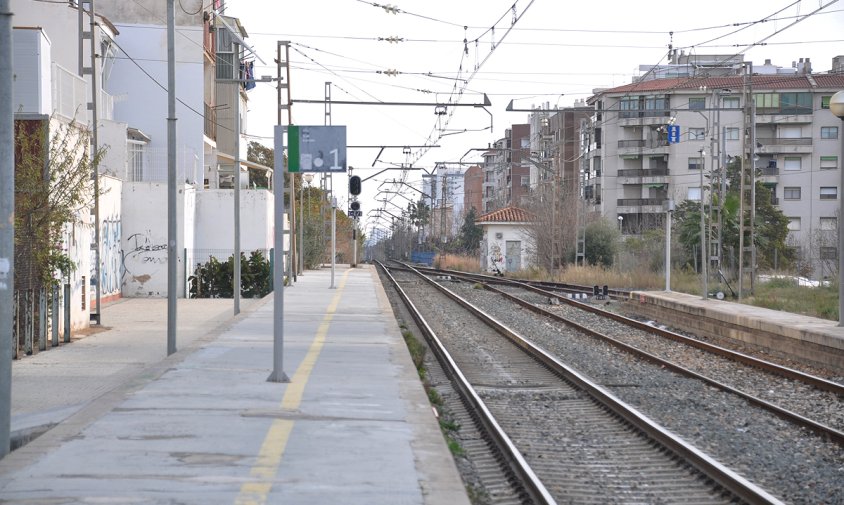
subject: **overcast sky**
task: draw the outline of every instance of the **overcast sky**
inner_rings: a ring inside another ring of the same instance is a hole
[[[594,89],[627,84],[639,71],[639,65],[665,63],[669,45],[692,54],[745,54],[745,59],[759,66],[767,59],[786,68],[801,58],[810,58],[814,72],[829,71],[833,56],[844,55],[844,2],[773,0],[647,1],[595,0],[587,3],[552,0],[518,0],[514,5],[512,0],[392,0],[389,4],[355,0],[246,1],[228,0],[227,14],[240,18],[258,55],[267,65],[256,62],[256,75],[277,74],[274,61],[277,40],[291,41],[291,98],[322,100],[330,80],[332,100],[441,103],[482,103],[485,93],[493,104],[488,108],[452,107],[439,117],[432,106],[362,105],[334,105],[331,109],[332,125],[347,125],[348,145],[439,145],[429,149],[413,149],[409,157],[399,148],[385,150],[373,168],[378,149],[348,149],[348,164],[356,169],[354,174],[367,177],[394,164],[408,163],[431,170],[436,162],[460,160],[470,148],[484,147],[500,138],[511,124],[527,122],[528,112],[505,112],[511,99],[517,109],[547,104],[564,108],[589,97]],[[248,133],[269,147],[276,118],[276,88],[267,83],[249,92]],[[294,104],[293,123],[301,125],[323,125],[325,120],[323,104]],[[364,214],[374,206],[375,189],[381,182],[402,176],[399,170],[390,170],[365,183],[362,198]],[[408,181],[419,188],[420,171],[407,173]],[[481,159],[474,150],[463,161]],[[376,4],[398,8],[396,14]],[[800,19],[825,5],[816,15]],[[337,197],[345,202],[345,189]],[[397,71],[395,76],[380,72]]]

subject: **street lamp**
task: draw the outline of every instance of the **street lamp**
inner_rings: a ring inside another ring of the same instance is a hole
[[[838,166],[840,174],[840,182],[838,190],[839,207],[838,222],[838,248],[839,270],[839,327],[844,326],[844,254],[841,253],[844,251],[844,193],[844,154],[844,91],[840,91],[831,96],[829,105],[831,112],[842,120],[842,126],[839,130],[839,137],[842,138],[841,147],[841,153],[838,159]]]

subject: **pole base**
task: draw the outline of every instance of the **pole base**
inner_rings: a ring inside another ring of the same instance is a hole
[[[282,371],[278,372],[274,370],[267,379],[267,382],[285,383],[289,383],[290,381],[287,375]]]

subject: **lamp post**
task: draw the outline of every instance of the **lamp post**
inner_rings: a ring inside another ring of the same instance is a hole
[[[840,182],[838,190],[839,208],[839,212],[837,221],[838,227],[839,292],[839,327],[844,326],[844,254],[841,253],[844,251],[844,194],[841,193],[844,191],[844,91],[839,91],[830,98],[830,109],[833,114],[841,119],[841,126],[839,129],[839,137],[842,138],[841,147],[841,152],[838,159],[838,167],[840,174]]]

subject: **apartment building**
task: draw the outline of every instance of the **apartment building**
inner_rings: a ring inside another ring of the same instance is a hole
[[[505,130],[505,136],[493,143],[483,155],[484,161],[483,165],[484,177],[482,185],[483,193],[482,199],[483,213],[510,206],[518,206],[524,204],[523,200],[530,194],[531,180],[530,145],[531,125],[527,124],[515,124]]]
[[[613,221],[618,220],[623,234],[635,234],[664,225],[664,203],[670,199],[675,201],[709,199],[710,181],[717,181],[729,156],[753,158],[757,176],[773,193],[773,202],[789,219],[790,243],[799,248],[801,256],[819,265],[815,275],[822,276],[821,259],[837,257],[837,209],[841,191],[840,178],[841,121],[829,111],[829,98],[844,87],[844,73],[812,74],[808,59],[784,72],[766,62],[761,73],[748,70],[742,75],[648,79],[610,89],[599,90],[587,101],[595,110],[581,132],[585,180],[583,192],[591,210]]]
[[[93,38],[83,34],[91,25],[87,14],[93,2],[36,2],[12,1],[17,79],[13,92],[19,104],[15,119],[73,123],[98,133],[97,149],[105,154],[99,168],[101,190],[98,222],[85,216],[85,227],[70,227],[62,245],[78,267],[71,281],[73,305],[83,310],[74,316],[73,326],[86,326],[97,279],[104,299],[123,296],[167,296],[167,174],[167,37],[165,3],[154,0],[101,0],[97,2]],[[234,250],[234,180],[241,189],[241,250],[247,252],[272,248],[273,197],[270,189],[255,183],[249,168],[265,175],[257,180],[271,180],[271,169],[247,162],[244,138],[248,95],[253,57],[243,49],[247,33],[239,20],[219,14],[223,2],[191,0],[178,3],[176,15],[176,92],[177,250],[178,264],[177,296],[187,296],[187,279],[194,265],[213,253],[224,261]],[[97,119],[88,108],[96,89]],[[97,255],[101,274],[96,278]],[[97,249],[95,231],[99,231],[100,241]],[[236,171],[233,160],[242,159]]]

